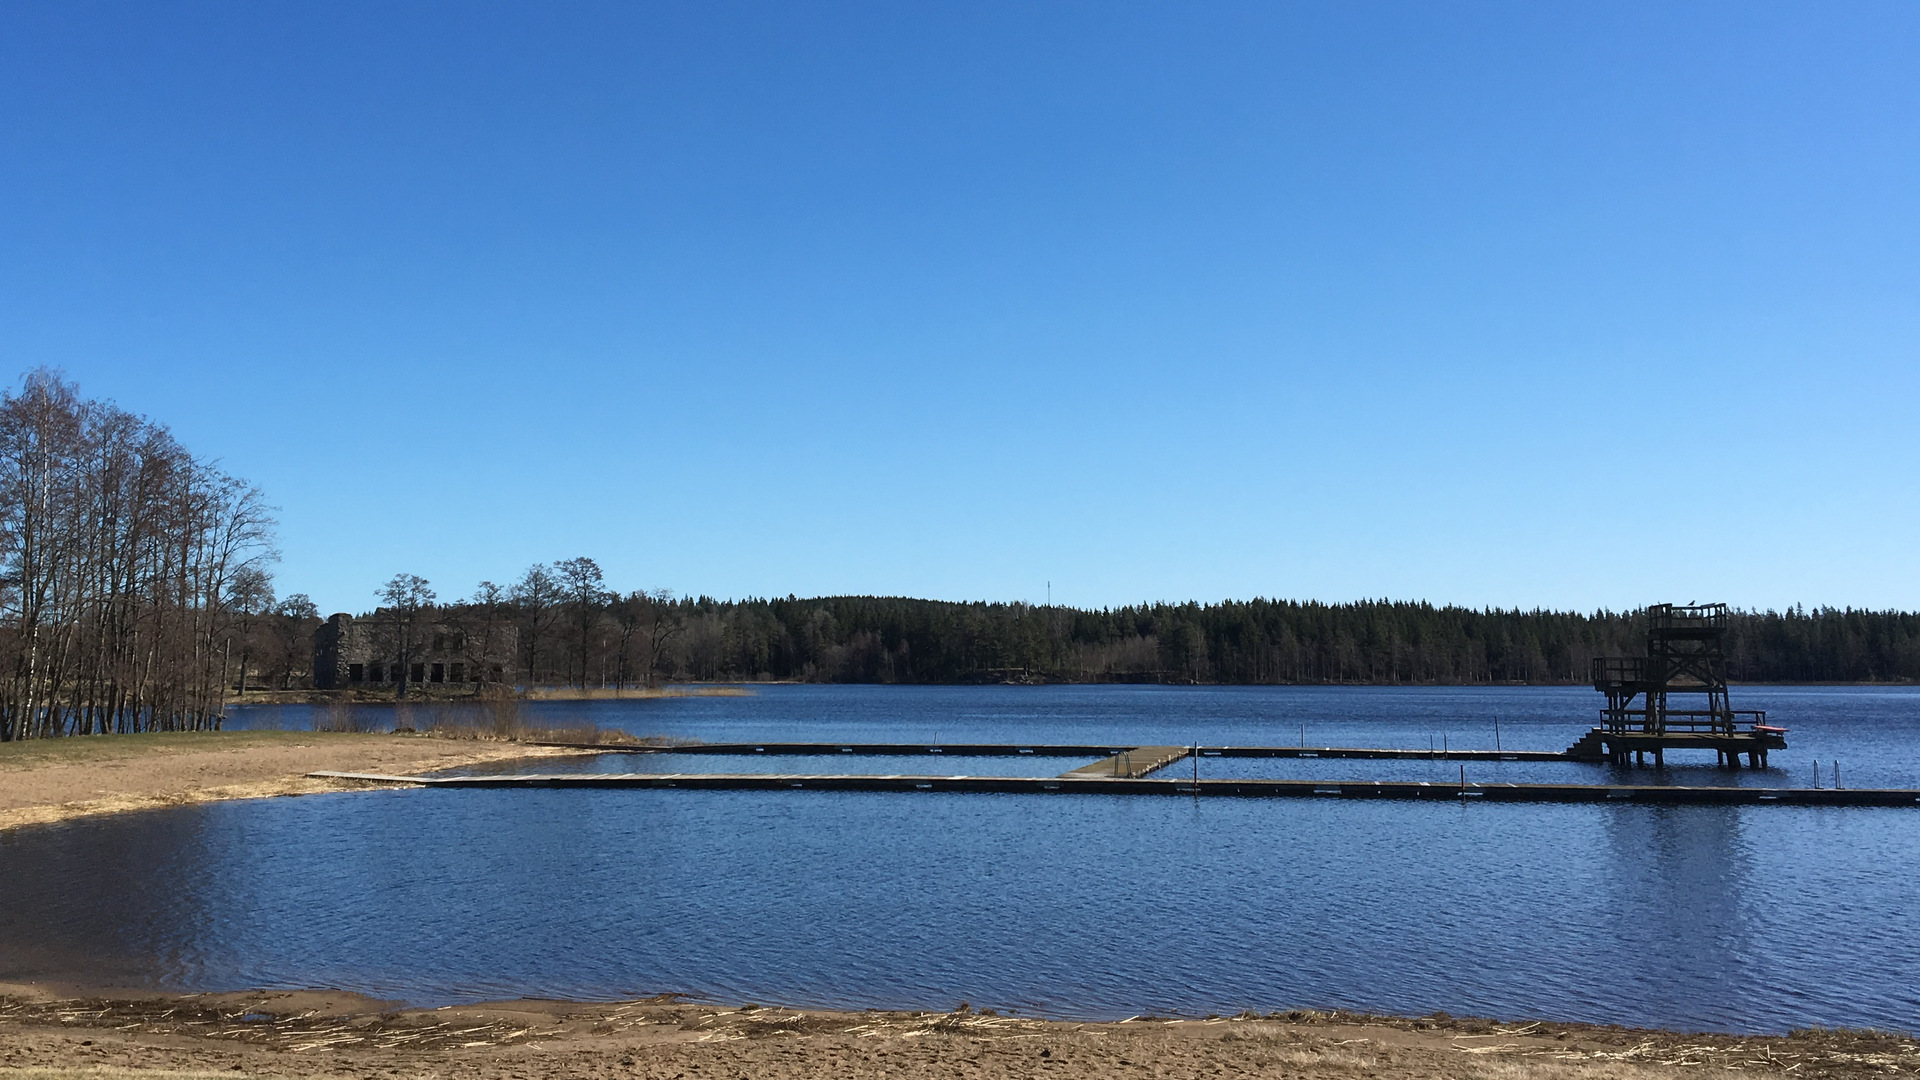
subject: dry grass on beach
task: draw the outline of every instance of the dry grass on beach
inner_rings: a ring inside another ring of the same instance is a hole
[[[697,697],[751,697],[755,692],[749,688],[734,686],[673,686],[653,688],[585,688],[551,686],[530,688],[523,694],[525,700],[556,701],[648,700]]]
[[[1909,1038],[1870,1032],[1804,1032],[1775,1037],[1696,1035],[1581,1025],[1511,1024],[1441,1017],[1406,1019],[1305,1012],[1197,1020],[1142,1018],[1116,1023],[1046,1021],[959,1009],[951,1013],[837,1012],[698,1005],[664,999],[604,1004],[521,1001],[440,1009],[392,1010],[350,995],[316,992],[130,998],[62,997],[31,987],[13,987],[0,995],[0,1080],[157,1080],[185,1076],[322,1078],[457,1077],[478,1080],[722,1080],[866,1077],[1087,1080],[1102,1076],[1197,1080],[1245,1075],[1308,1080],[1671,1080],[1730,1071],[1834,1080],[1920,1073],[1920,1048]]]

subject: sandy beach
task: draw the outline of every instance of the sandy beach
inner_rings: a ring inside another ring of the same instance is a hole
[[[509,759],[571,755],[578,751],[501,742],[444,739],[430,736],[313,732],[250,731],[77,737],[0,744],[0,829],[87,816],[206,802],[309,794],[353,787],[352,782],[308,778],[311,771],[412,773]]]
[[[1148,1077],[1181,1080],[1246,1075],[1351,1080],[1561,1077],[1625,1080],[1737,1072],[1836,1079],[1920,1072],[1920,1047],[1912,1039],[1864,1032],[1804,1032],[1778,1037],[1702,1035],[1553,1023],[1504,1023],[1443,1017],[1406,1019],[1309,1012],[1207,1019],[1136,1018],[1122,1022],[1080,1023],[991,1015],[962,1008],[946,1013],[804,1011],[757,1006],[723,1007],[662,999],[601,1004],[524,1001],[434,1009],[392,1009],[353,995],[319,992],[160,996],[100,996],[37,986],[0,986],[0,1076],[118,1076],[195,1074],[254,1077],[460,1077],[481,1080],[557,1080],[577,1077],[682,1080],[826,1077]]]

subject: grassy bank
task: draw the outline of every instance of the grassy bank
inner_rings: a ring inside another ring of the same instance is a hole
[[[700,686],[620,689],[557,687],[536,687],[524,692],[522,696],[526,700],[549,701],[654,700],[658,699],[712,697],[748,697],[754,694],[753,689],[737,686]]]
[[[308,745],[317,739],[336,740],[377,738],[363,733],[308,731],[198,731],[57,737],[0,743],[0,769],[26,769],[55,764],[96,764],[172,754],[185,754]]]

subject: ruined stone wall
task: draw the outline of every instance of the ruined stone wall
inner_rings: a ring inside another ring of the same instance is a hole
[[[517,627],[505,624],[493,625],[490,632],[451,622],[419,621],[406,636],[404,652],[400,622],[377,617],[358,618],[339,612],[324,622],[314,635],[314,687],[321,689],[396,687],[403,677],[409,685],[473,688],[484,684],[509,682],[517,654]]]

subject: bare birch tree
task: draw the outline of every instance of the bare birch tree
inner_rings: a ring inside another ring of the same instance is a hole
[[[557,606],[561,600],[561,585],[545,564],[536,564],[513,586],[510,595],[520,615],[520,643],[526,655],[526,686],[530,689],[536,682],[539,648],[554,620]]]
[[[19,390],[0,396],[0,679],[0,740],[75,734],[218,727],[230,677],[237,614],[254,612],[271,587],[264,568],[274,560],[272,512],[258,489],[187,453],[163,427],[105,403],[88,401],[57,373],[41,370],[26,375]]]
[[[423,612],[432,609],[437,598],[426,579],[414,574],[404,573],[396,575],[379,590],[378,594],[392,618],[397,630],[397,698],[405,698],[413,661],[419,650],[417,623]]]
[[[574,621],[577,631],[579,686],[584,689],[588,682],[589,640],[593,624],[605,599],[604,574],[594,560],[585,556],[556,562],[553,568],[558,577],[561,591],[573,608]]]

